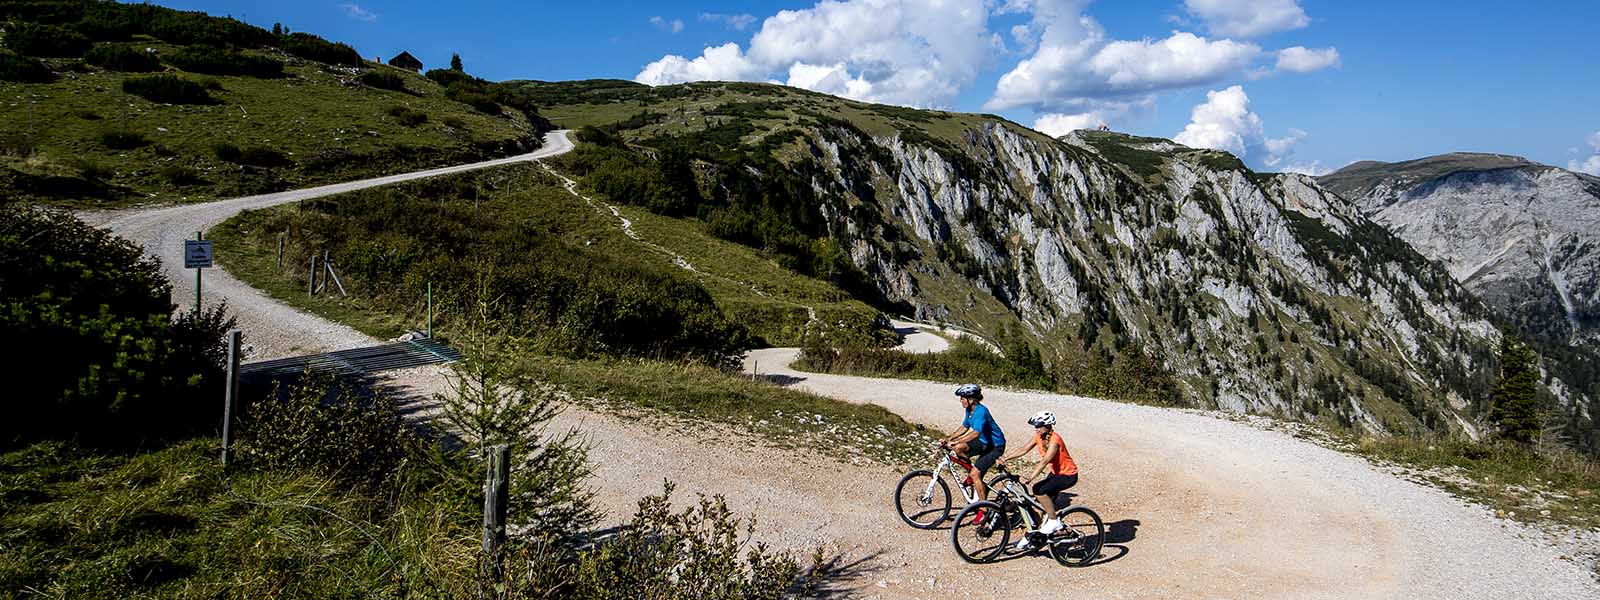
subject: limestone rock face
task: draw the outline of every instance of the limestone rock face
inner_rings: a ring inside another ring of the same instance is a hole
[[[819,127],[803,143],[826,177],[812,180],[834,222],[831,232],[886,297],[920,318],[944,320],[989,334],[1008,324],[1022,326],[1061,365],[1109,365],[1133,353],[1152,357],[1178,378],[1183,397],[1195,404],[1244,411],[1330,418],[1370,431],[1450,430],[1476,436],[1499,334],[1483,304],[1444,269],[1368,216],[1368,211],[1305,175],[1252,173],[1229,154],[1118,134],[1080,131],[1054,140],[1006,123],[989,122],[963,130],[959,144],[921,144],[898,134],[869,134],[847,128]],[[1591,246],[1568,234],[1583,227],[1576,217],[1561,228],[1514,213],[1492,218],[1479,210],[1419,219],[1401,235],[1469,225],[1526,234],[1525,253],[1561,267],[1571,282]],[[1425,253],[1460,253],[1475,265],[1494,253],[1461,250],[1462,238],[1429,233]],[[1434,200],[1413,186],[1376,214],[1385,219]],[[1583,181],[1557,176],[1533,176],[1514,185],[1583,188]],[[1483,272],[1468,282],[1505,281],[1503,271]],[[1594,300],[1593,283],[1564,287]],[[1490,262],[1509,270],[1509,251]],[[1393,193],[1398,183],[1373,193]]]
[[[1444,263],[1456,279],[1527,331],[1551,341],[1600,349],[1600,178],[1499,155],[1453,154],[1400,163],[1360,163],[1322,178],[1323,183],[1359,205],[1374,220],[1386,226],[1430,258]]]

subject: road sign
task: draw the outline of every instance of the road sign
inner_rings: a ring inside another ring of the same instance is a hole
[[[212,244],[211,240],[186,240],[184,257],[185,263],[185,268],[211,268],[213,264]]]

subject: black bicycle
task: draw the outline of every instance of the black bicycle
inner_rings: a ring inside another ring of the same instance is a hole
[[[1038,527],[1043,521],[1044,509],[1033,497],[1019,478],[1000,465],[995,466],[1002,473],[993,487],[993,499],[971,503],[958,514],[951,530],[952,546],[962,559],[971,563],[987,563],[999,558],[1013,539],[1029,536],[1035,549],[1043,546],[1059,564],[1071,567],[1085,566],[1099,557],[1105,538],[1105,529],[1101,518],[1088,507],[1067,505],[1069,499],[1064,493],[1056,495],[1057,515],[1064,525],[1061,529],[1049,535],[1038,533]]]

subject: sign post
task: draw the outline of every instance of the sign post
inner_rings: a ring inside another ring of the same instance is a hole
[[[184,258],[186,268],[192,268],[196,270],[195,302],[195,313],[198,318],[201,308],[202,269],[213,267],[212,241],[204,240],[202,232],[197,232],[196,240],[186,240]]]

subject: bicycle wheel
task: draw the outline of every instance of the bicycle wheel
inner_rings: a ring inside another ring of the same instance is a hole
[[[1073,507],[1060,514],[1064,527],[1050,538],[1049,552],[1058,563],[1070,567],[1079,567],[1087,565],[1099,557],[1105,538],[1105,532],[1102,520],[1096,513],[1086,507]]]
[[[957,516],[951,530],[951,539],[954,550],[965,561],[971,563],[982,563],[991,561],[1003,551],[1009,538],[1010,528],[1004,525],[1005,520],[1000,504],[988,501],[980,501],[967,506]]]
[[[907,524],[920,529],[929,529],[935,527],[949,517],[952,505],[950,491],[946,483],[928,470],[919,470],[906,474],[898,483],[895,494],[895,504],[900,516]]]

